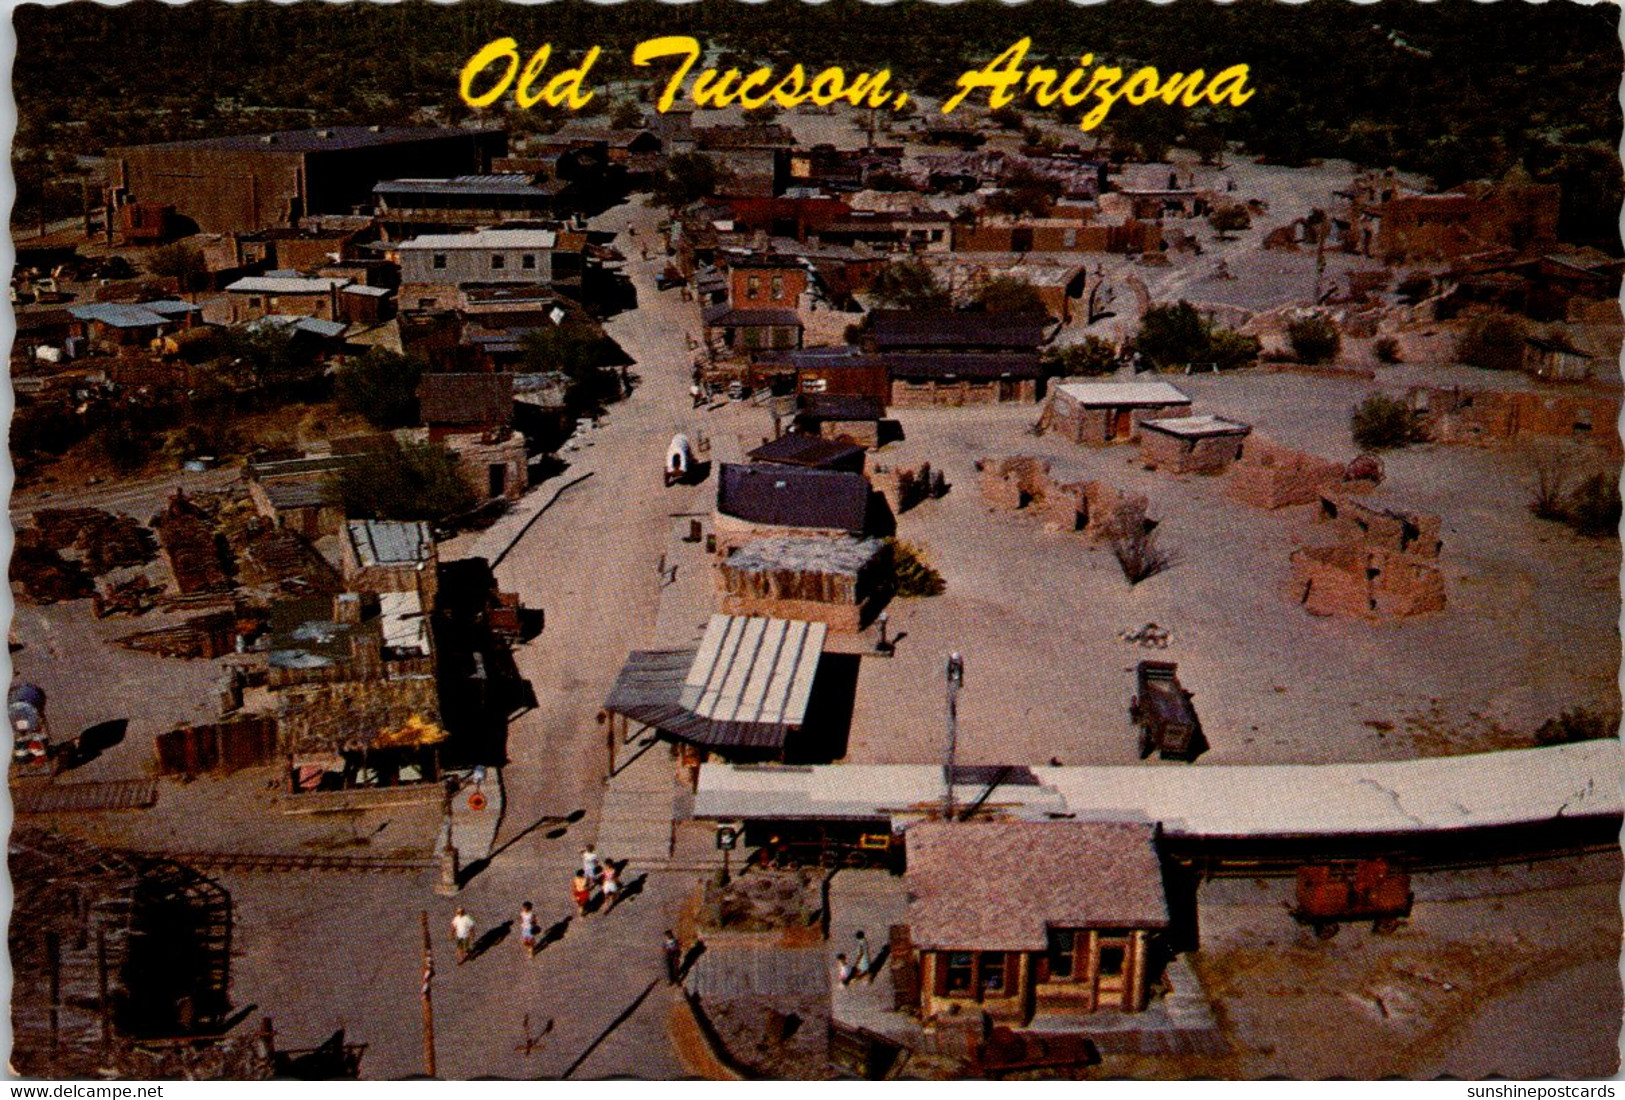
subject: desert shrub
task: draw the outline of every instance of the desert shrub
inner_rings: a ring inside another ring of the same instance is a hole
[[[1580,534],[1595,537],[1616,535],[1621,517],[1622,504],[1618,481],[1612,476],[1599,473],[1583,479],[1568,499],[1565,518]]]
[[[1381,394],[1373,394],[1360,404],[1351,415],[1351,432],[1355,443],[1364,450],[1379,450],[1401,447],[1412,443],[1425,441],[1426,436],[1420,422],[1420,415],[1400,399]]]
[[[1400,347],[1397,339],[1393,337],[1381,337],[1374,343],[1374,354],[1378,361],[1385,364],[1396,364],[1401,362]]]
[[[1566,518],[1568,498],[1567,468],[1555,455],[1541,458],[1536,467],[1536,480],[1529,506],[1532,513],[1542,519],[1560,521]]]
[[[1620,719],[1618,714],[1580,706],[1565,710],[1556,718],[1547,720],[1535,733],[1536,742],[1543,745],[1552,745],[1613,738],[1619,729]]]
[[[1129,583],[1135,585],[1166,570],[1173,564],[1173,555],[1157,544],[1155,532],[1141,525],[1113,536],[1110,545],[1113,553]]]
[[[449,449],[437,442],[392,443],[380,450],[366,453],[331,475],[324,485],[324,496],[342,506],[349,517],[443,522],[470,510],[478,501],[475,491],[464,477],[459,460]]]
[[[1305,364],[1318,364],[1333,361],[1340,350],[1341,338],[1336,326],[1330,319],[1319,316],[1309,316],[1290,321],[1287,331],[1288,340],[1298,361]]]
[[[1258,361],[1261,349],[1261,343],[1258,338],[1229,329],[1216,328],[1210,331],[1206,359],[1222,371],[1253,365]]]
[[[1523,368],[1524,358],[1525,327],[1518,319],[1509,316],[1495,315],[1475,320],[1458,339],[1456,350],[1456,360],[1466,364],[1492,370],[1515,370]]]
[[[1117,368],[1118,358],[1116,350],[1112,343],[1100,337],[1090,335],[1078,344],[1047,348],[1041,355],[1047,371],[1057,376],[1096,376],[1111,373]]]
[[[921,549],[914,544],[893,538],[890,542],[892,551],[896,594],[902,598],[936,596],[945,591],[946,585],[941,575],[930,565]]]

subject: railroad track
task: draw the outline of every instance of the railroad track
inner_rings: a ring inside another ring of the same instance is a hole
[[[149,778],[119,781],[32,785],[19,784],[12,787],[13,808],[17,814],[77,813],[145,809],[154,805],[158,797],[158,782]]]

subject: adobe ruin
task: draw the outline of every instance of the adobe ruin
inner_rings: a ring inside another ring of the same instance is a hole
[[[1273,509],[1294,505],[1316,503],[1323,492],[1334,487],[1345,493],[1368,491],[1381,481],[1380,465],[1359,460],[1346,465],[1285,447],[1254,434],[1246,439],[1239,459],[1231,467],[1226,493],[1233,500],[1260,508]]]
[[[1436,562],[1442,546],[1439,516],[1375,508],[1337,493],[1322,495],[1320,518],[1331,525],[1341,541],[1334,545],[1299,548],[1291,557],[1293,598],[1313,615],[1370,618],[1397,618],[1442,611],[1445,605],[1445,583]]]
[[[1042,516],[1047,530],[1080,532],[1092,541],[1102,541],[1151,526],[1147,516],[1149,501],[1144,495],[1125,493],[1099,480],[1062,483],[1052,478],[1050,462],[1031,456],[1014,456],[1000,460],[984,459],[976,462],[983,499],[996,511],[1028,511]]]

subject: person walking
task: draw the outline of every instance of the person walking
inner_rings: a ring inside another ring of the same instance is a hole
[[[454,945],[459,964],[467,960],[473,945],[474,920],[463,908],[458,907],[451,922]]]
[[[668,979],[668,983],[673,985],[677,984],[681,976],[681,967],[683,950],[680,942],[672,931],[668,929],[664,934],[663,951]]]
[[[591,881],[584,872],[579,871],[575,874],[572,884],[572,898],[577,908],[579,917],[583,919],[587,916],[587,911],[592,895],[592,885]]]
[[[870,977],[871,963],[869,944],[862,929],[855,932],[856,948],[856,953],[853,965],[853,978],[858,979]]]
[[[531,902],[526,900],[521,907],[518,922],[520,946],[528,958],[534,956],[540,936],[539,924]]]
[[[603,909],[605,913],[612,911],[616,904],[621,890],[621,885],[618,871],[612,862],[607,861],[600,875],[600,888],[603,898]]]
[[[589,881],[593,883],[597,880],[602,867],[602,862],[593,845],[589,845],[581,850],[582,871]]]

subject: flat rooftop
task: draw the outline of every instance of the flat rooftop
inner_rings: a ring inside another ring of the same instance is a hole
[[[464,137],[474,139],[504,133],[499,129],[478,130],[443,127],[342,126],[199,139],[126,147],[133,149],[184,149],[281,153],[305,153],[339,150],[353,150],[399,144]]]

